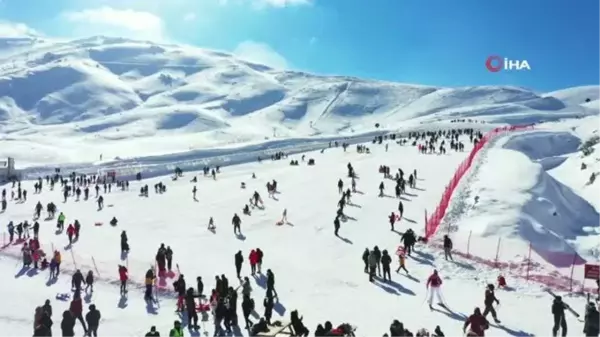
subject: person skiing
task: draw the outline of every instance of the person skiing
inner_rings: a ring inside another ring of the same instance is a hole
[[[438,301],[442,302],[440,291],[440,288],[442,284],[442,281],[438,274],[437,270],[434,270],[432,274],[429,277],[426,284],[426,288],[429,292],[429,296],[428,301],[430,310],[433,310],[433,306],[432,306],[434,298],[434,296],[437,297]]]
[[[484,317],[487,317],[488,314],[491,313],[493,318],[496,323],[500,323],[500,322],[497,317],[496,311],[493,306],[494,302],[498,304],[499,305],[500,304],[499,300],[495,297],[494,289],[494,285],[492,284],[488,284],[485,293],[485,297],[484,302],[485,308],[483,314]]]
[[[489,324],[487,320],[481,313],[480,309],[478,307],[474,309],[474,313],[468,317],[463,326],[463,332],[466,332],[467,327],[471,328],[470,329],[466,336],[485,336],[484,331],[489,328]]]
[[[243,260],[242,252],[241,250],[237,252],[234,257],[235,262],[236,274],[238,279],[241,279],[241,274],[240,276]]]
[[[241,220],[239,216],[235,213],[232,219],[232,223],[234,228],[234,234],[239,235],[241,235]]]
[[[562,296],[555,296],[551,309],[553,316],[554,320],[554,324],[552,330],[552,335],[555,337],[557,336],[559,328],[562,330],[562,336],[565,337],[567,336],[567,324],[565,316],[565,311],[568,307],[568,305],[562,301]]]

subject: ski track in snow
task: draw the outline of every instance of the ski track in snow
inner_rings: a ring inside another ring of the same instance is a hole
[[[100,273],[92,301],[104,315],[99,330],[102,335],[142,335],[154,324],[164,336],[176,318],[175,301],[168,293],[160,298],[160,308],[147,310],[140,285],[160,243],[173,246],[175,261],[191,286],[198,275],[203,277],[207,291],[213,287],[214,274],[226,274],[234,284],[233,255],[241,249],[246,259],[250,250],[259,246],[265,253],[264,268],[272,268],[276,277],[275,286],[282,301],[275,307],[274,320],[287,320],[291,311],[297,308],[311,332],[317,324],[329,320],[335,325],[347,322],[357,326],[359,335],[380,335],[387,331],[392,320],[399,319],[414,333],[422,327],[432,331],[438,324],[447,335],[460,335],[464,319],[477,306],[482,307],[484,285],[494,280],[497,272],[457,257],[455,262],[446,262],[438,249],[419,245],[415,254],[407,259],[410,276],[393,273],[393,283],[369,283],[360,258],[364,249],[376,245],[393,255],[393,269],[397,262],[395,253],[400,237],[389,229],[386,216],[397,209],[397,198],[377,198],[377,187],[382,178],[377,172],[379,165],[389,165],[393,171],[400,167],[407,173],[417,168],[419,177],[418,190],[408,190],[404,219],[396,226],[401,232],[410,227],[419,234],[424,226],[420,220],[424,209],[434,209],[444,187],[468,152],[443,155],[419,155],[414,147],[391,144],[387,153],[381,145],[367,144],[373,154],[357,154],[352,146],[346,153],[339,148],[305,154],[307,158],[315,158],[316,166],[289,166],[290,159],[252,163],[224,168],[217,181],[199,176],[197,203],[191,199],[191,171],[177,181],[162,177],[131,183],[129,191],[115,191],[105,196],[105,205],[114,205],[97,212],[94,200],[62,203],[59,189],[31,195],[25,204],[10,203],[7,212],[2,215],[3,222],[30,219],[33,206],[39,200],[44,204],[53,200],[71,223],[76,218],[82,223],[81,239],[71,248],[78,266],[84,273],[93,266],[91,258],[95,258]],[[10,246],[0,252],[0,270],[4,276],[0,296],[12,304],[0,306],[0,331],[21,335],[31,333],[34,308],[48,298],[54,301],[54,335],[59,332],[61,313],[69,304],[55,299],[57,294],[70,292],[70,277],[60,277],[55,285],[46,286],[46,272],[31,276],[12,277],[20,270],[18,246]],[[491,325],[488,335],[545,335],[549,333],[551,298],[537,285],[508,277],[508,283],[519,291],[497,291],[502,304],[498,311],[503,326]],[[335,182],[341,177],[349,185],[345,165],[352,163],[358,175],[357,188],[361,193],[354,194],[352,200],[356,207],[348,206],[346,212],[357,220],[342,223],[339,240],[333,234],[333,221],[338,195]],[[127,229],[131,251],[128,262],[132,284],[127,304],[123,303],[116,286],[118,264],[122,263],[119,256],[119,233]],[[425,281],[435,267],[444,279],[443,295],[451,311],[436,308],[432,313],[425,303]],[[54,222],[41,222],[40,234],[42,247],[48,253],[51,244],[62,249],[67,240],[66,235],[54,235]],[[265,210],[253,210],[252,216],[242,216],[241,209],[255,189],[263,195]],[[243,239],[233,236],[230,220],[235,211],[242,217]],[[257,304],[257,312],[262,314],[263,280],[253,282],[253,297]],[[265,183],[277,179],[280,192],[274,200],[266,196]],[[75,269],[69,251],[63,251],[63,271]],[[159,181],[166,181],[167,194],[155,195],[151,186]],[[284,208],[288,209],[289,225],[275,226]],[[581,331],[583,325],[567,315],[570,331]],[[150,185],[150,198],[139,197],[138,192],[143,183]],[[568,297],[567,302],[575,308],[583,308],[584,299]],[[216,233],[208,232],[205,227],[210,216],[215,217]],[[485,159],[485,148],[475,163],[473,175]],[[114,215],[120,220],[115,229],[107,224]],[[385,179],[387,193],[392,192],[393,182]],[[241,273],[246,276],[249,268],[245,260]],[[206,322],[206,327],[212,335],[212,322]],[[247,188],[240,190],[241,181],[246,182]],[[24,182],[26,189],[31,190],[31,182]],[[466,176],[460,189],[469,183]],[[249,178],[254,171],[256,179]]]

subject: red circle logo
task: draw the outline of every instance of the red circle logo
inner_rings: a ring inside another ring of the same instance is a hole
[[[488,57],[485,63],[487,69],[491,72],[498,72],[503,69],[503,61],[502,57],[495,55],[493,55]]]

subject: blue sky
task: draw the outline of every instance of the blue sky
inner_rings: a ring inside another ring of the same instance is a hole
[[[599,0],[510,0],[501,2],[474,0],[160,0],[0,0],[0,19],[5,21],[0,28],[0,35],[31,29],[49,36],[78,37],[101,34],[179,42],[234,52],[242,57],[275,66],[326,74],[338,74],[403,82],[447,86],[495,84],[517,85],[544,91],[580,85],[599,84]],[[506,71],[491,73],[485,69],[485,60],[490,55],[498,55],[515,60],[528,60],[532,71]]]

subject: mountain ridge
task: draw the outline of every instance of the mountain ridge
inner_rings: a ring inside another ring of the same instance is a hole
[[[22,44],[29,40],[27,48],[11,51],[10,57],[0,58],[0,137],[24,144],[28,147],[47,146],[47,137],[70,139],[73,144],[93,146],[100,140],[113,141],[160,138],[166,142],[177,143],[177,137],[184,137],[191,148],[286,137],[303,137],[369,132],[379,128],[395,128],[407,123],[420,124],[464,118],[487,124],[525,124],[594,115],[598,114],[598,96],[590,97],[591,102],[576,102],[592,94],[594,86],[570,88],[547,95],[516,86],[474,86],[453,88],[370,80],[347,76],[325,76],[290,70],[279,70],[240,59],[228,53],[192,47],[96,36],[68,41],[42,38],[14,38]],[[1,46],[10,45],[11,38],[0,38],[0,55],[4,55]]]

